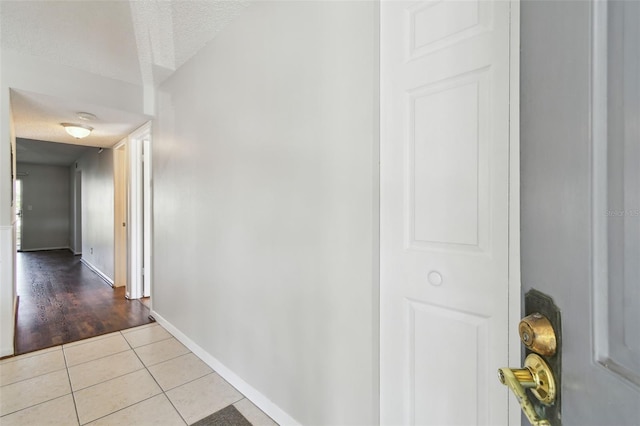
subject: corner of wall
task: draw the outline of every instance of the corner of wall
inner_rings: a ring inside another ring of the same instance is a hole
[[[204,349],[189,338],[181,331],[155,311],[151,311],[151,316],[163,327],[224,379],[246,397],[255,405],[280,425],[286,425],[295,426],[301,424],[278,406],[232,371],[221,362],[210,354]]]

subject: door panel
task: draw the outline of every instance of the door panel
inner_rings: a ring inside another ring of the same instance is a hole
[[[496,379],[496,369],[508,361],[509,69],[509,2],[500,1],[381,2],[381,420],[382,424],[458,425],[507,423],[507,392]]]
[[[637,347],[639,315],[638,302],[639,282],[635,274],[640,263],[637,248],[640,237],[637,230],[639,216],[634,217],[639,189],[636,171],[640,168],[638,121],[638,16],[640,4],[636,2],[590,2],[559,1],[555,2],[522,2],[521,13],[521,247],[523,292],[533,288],[552,296],[562,313],[562,419],[564,425],[640,425],[640,385],[634,377],[639,360]]]
[[[493,378],[491,374],[487,377],[488,332],[490,325],[488,318],[433,305],[411,301],[409,305],[410,322],[409,365],[409,401],[413,409],[414,425],[446,425],[450,424],[463,425],[477,424],[488,417],[488,405],[487,394],[478,390],[485,390],[488,381]],[[450,382],[455,378],[465,378],[465,386],[455,386]],[[463,363],[455,354],[466,354]],[[465,404],[464,409],[460,409],[461,402]]]
[[[595,253],[606,263],[608,274],[596,283],[608,297],[598,302],[602,313],[608,312],[597,319],[603,332],[596,341],[598,359],[640,387],[640,331],[637,326],[640,322],[640,232],[640,26],[640,6],[635,2],[612,2],[607,9],[607,138],[602,150],[596,153],[595,161],[606,164],[606,175],[598,176],[603,181],[601,199],[607,201],[604,206],[606,220],[597,223],[607,235],[607,245]]]
[[[486,250],[489,224],[487,208],[488,190],[487,167],[483,167],[482,160],[486,161],[489,142],[486,126],[480,126],[489,120],[488,68],[487,68],[423,87],[409,94],[410,143],[408,168],[411,174],[410,205],[411,248],[429,248],[437,246],[454,250],[477,251],[484,245]],[[447,183],[447,191],[442,191],[444,179]]]

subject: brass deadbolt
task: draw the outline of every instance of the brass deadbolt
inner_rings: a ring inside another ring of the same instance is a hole
[[[534,313],[522,319],[519,324],[519,332],[521,340],[526,347],[536,353],[545,356],[553,356],[556,352],[557,345],[555,332],[549,320],[544,316],[538,313]]]

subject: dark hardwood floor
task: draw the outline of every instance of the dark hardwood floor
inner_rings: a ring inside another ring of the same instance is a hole
[[[137,300],[125,300],[125,287],[112,288],[94,272],[80,262],[80,256],[75,256],[67,250],[52,250],[36,252],[21,252],[17,254],[17,293],[19,297],[16,332],[16,354],[21,354],[149,323],[149,308]]]

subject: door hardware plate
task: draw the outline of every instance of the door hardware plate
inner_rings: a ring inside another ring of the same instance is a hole
[[[552,298],[536,290],[531,290],[525,294],[525,315],[528,316],[538,313],[548,319],[555,335],[555,352],[551,355],[543,353],[539,353],[552,371],[554,376],[556,393],[554,402],[550,405],[545,404],[535,398],[532,399],[535,411],[543,418],[548,419],[553,426],[562,426],[561,409],[561,401],[562,397],[561,393],[562,367],[562,329],[560,309],[554,302]],[[536,352],[532,350],[525,343],[525,357]],[[533,348],[539,350],[538,346]]]
[[[534,396],[545,405],[551,405],[555,400],[557,394],[554,376],[548,365],[544,362],[540,356],[536,354],[530,354],[525,360],[524,366],[532,373],[536,386],[530,389]]]

